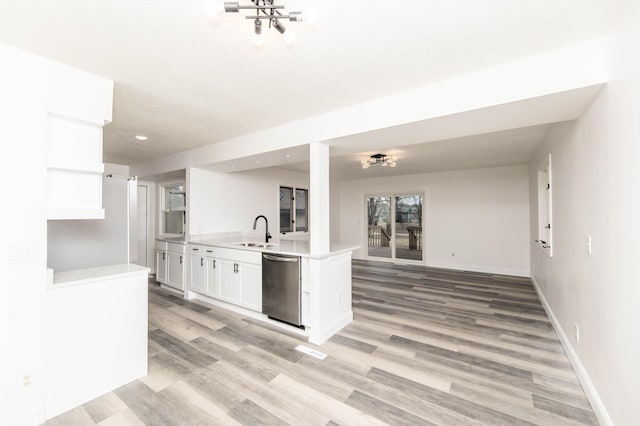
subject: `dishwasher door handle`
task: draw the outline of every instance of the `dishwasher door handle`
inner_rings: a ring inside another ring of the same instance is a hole
[[[262,254],[264,258],[272,261],[285,262],[298,262],[300,258],[296,257],[285,257],[273,256],[265,254]]]

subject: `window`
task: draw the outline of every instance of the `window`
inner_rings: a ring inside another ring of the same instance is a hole
[[[162,206],[161,229],[163,235],[180,235],[184,234],[185,216],[186,196],[183,182],[167,185],[161,187]]]
[[[536,242],[549,256],[552,256],[552,193],[551,180],[552,176],[551,171],[551,155],[549,155],[538,168],[537,175],[538,226],[538,230]]]
[[[285,234],[295,232],[308,232],[308,190],[299,188],[281,186],[279,190],[280,229],[280,233]]]

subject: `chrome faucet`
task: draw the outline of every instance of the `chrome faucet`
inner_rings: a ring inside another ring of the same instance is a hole
[[[273,238],[272,237],[268,230],[268,220],[264,215],[260,215],[256,217],[253,224],[253,230],[256,230],[257,223],[258,219],[263,218],[265,222],[266,227],[265,234],[265,243],[269,243],[269,239]]]

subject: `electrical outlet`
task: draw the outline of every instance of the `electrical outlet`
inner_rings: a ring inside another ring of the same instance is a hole
[[[576,343],[579,343],[580,339],[580,329],[578,323],[574,324],[574,335]]]
[[[32,382],[32,375],[29,373],[25,374],[24,374],[21,381],[22,383],[23,388],[28,388],[31,386]]]

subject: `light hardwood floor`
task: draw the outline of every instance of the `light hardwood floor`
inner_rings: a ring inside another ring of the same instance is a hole
[[[598,423],[529,280],[523,278],[361,261],[353,261],[353,297],[354,321],[324,345],[306,345],[329,355],[323,361],[293,350],[302,341],[228,311],[184,300],[150,283],[149,302],[149,375],[47,422],[47,426],[64,425],[311,425],[431,425],[561,425]]]

